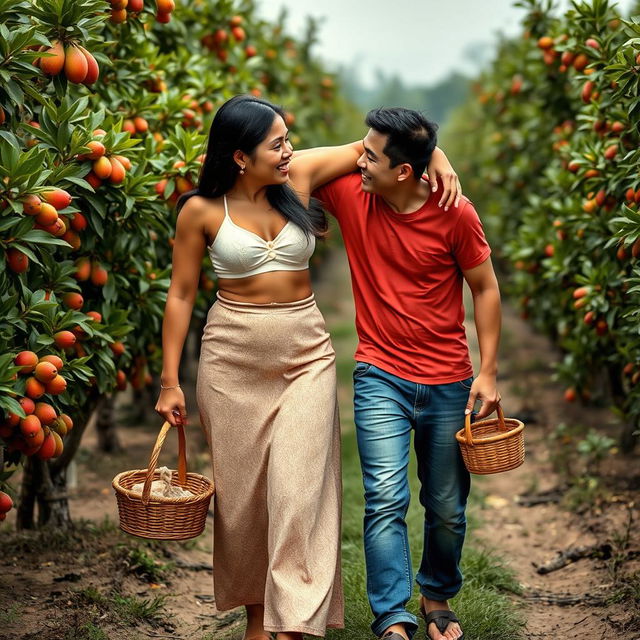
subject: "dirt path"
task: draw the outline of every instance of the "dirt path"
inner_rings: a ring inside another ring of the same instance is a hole
[[[545,338],[533,332],[509,305],[504,307],[499,386],[506,415],[519,414],[526,423],[526,461],[520,468],[507,473],[474,478],[474,490],[485,494],[484,507],[479,515],[484,523],[476,535],[503,554],[523,586],[524,594],[519,604],[524,606],[527,639],[605,639],[640,640],[640,621],[637,611],[630,611],[623,605],[602,605],[614,593],[615,557],[624,552],[622,547],[639,550],[637,491],[640,469],[637,458],[612,457],[602,469],[601,490],[585,491],[573,490],[573,498],[579,506],[574,512],[554,502],[528,507],[519,503],[518,497],[525,493],[543,495],[572,477],[565,465],[571,465],[574,474],[583,472],[581,466],[575,462],[575,445],[592,427],[607,432],[614,438],[618,434],[617,421],[610,411],[567,404],[563,397],[563,389],[551,379],[554,363],[560,358]],[[614,558],[586,558],[545,575],[540,575],[535,568],[554,559],[557,553],[573,546],[612,544]],[[640,568],[638,559],[624,563],[619,570],[630,576]],[[471,339],[471,347],[476,363],[478,359],[477,344]],[[566,470],[561,476],[554,471],[553,459],[557,468]],[[563,456],[568,447],[574,449],[573,456]],[[566,504],[567,494],[559,497]],[[559,599],[567,602],[562,606],[557,603]]]
[[[89,429],[78,457],[76,486],[70,492],[72,517],[106,524],[83,530],[79,538],[52,538],[22,542],[9,535],[6,524],[0,535],[0,640],[39,640],[175,638],[211,639],[219,637],[221,628],[236,630],[230,638],[241,639],[241,614],[238,610],[222,617],[216,614],[211,595],[211,522],[204,535],[192,543],[150,546],[118,533],[106,520],[118,521],[110,480],[118,471],[145,466],[159,423],[120,429],[126,452],[118,455],[97,454],[95,431]],[[474,479],[474,491],[484,496],[483,507],[476,511],[482,523],[473,533],[473,542],[481,541],[498,550],[515,570],[525,595],[513,598],[527,619],[526,638],[640,640],[638,622],[623,605],[596,606],[590,603],[611,595],[614,573],[611,559],[584,559],[547,575],[538,575],[533,567],[550,561],[557,551],[571,546],[609,542],[618,547],[626,529],[634,490],[640,486],[637,462],[616,457],[603,471],[610,499],[570,512],[553,503],[524,508],[515,499],[525,492],[540,493],[561,483],[551,466],[551,457],[558,444],[553,431],[561,421],[587,432],[589,425],[615,424],[610,413],[565,404],[560,386],[550,381],[551,365],[558,356],[507,307],[504,316],[504,334],[499,383],[507,415],[527,415],[527,458],[523,467],[509,473]],[[352,368],[354,341],[351,329],[354,315],[345,256],[339,252],[327,264],[315,289],[338,354],[338,367]],[[105,600],[114,589],[138,601],[151,601],[159,595],[165,596],[163,623],[150,616],[124,632],[118,618],[130,614]],[[173,566],[171,570],[151,579],[137,577],[130,551],[134,547]],[[190,469],[210,475],[205,443],[196,422],[189,431]],[[343,429],[354,428],[350,386],[339,389]],[[160,462],[171,466],[176,454],[175,439],[169,439]],[[547,602],[569,594],[587,602],[563,607]],[[632,527],[628,548],[640,549],[637,527]],[[91,623],[98,615],[106,635],[92,634]],[[638,570],[638,559],[623,566],[627,575]],[[193,395],[187,400],[192,420],[197,416]],[[472,352],[477,362],[477,347],[469,330]]]

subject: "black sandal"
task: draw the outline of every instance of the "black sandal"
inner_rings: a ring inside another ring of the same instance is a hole
[[[428,630],[430,623],[435,623],[438,630],[442,635],[445,632],[450,623],[459,623],[460,622],[452,610],[434,610],[427,614],[421,604],[421,611],[426,623],[426,632],[428,640],[432,640]],[[464,633],[457,639],[460,640],[464,640]]]

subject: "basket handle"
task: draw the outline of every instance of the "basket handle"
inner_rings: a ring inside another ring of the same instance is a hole
[[[474,444],[471,427],[471,413],[465,415],[465,440],[468,445],[473,446]],[[499,423],[499,429],[502,431],[506,431],[509,429],[505,423],[504,415],[501,404],[499,402],[496,409]]]
[[[147,505],[150,499],[151,484],[157,464],[161,449],[168,433],[173,427],[167,420],[163,425],[158,435],[152,451],[148,467],[142,494],[142,501],[144,505]],[[179,445],[178,460],[178,470],[179,484],[185,487],[186,483],[187,464],[186,457],[186,445],[184,429],[183,425],[177,423]]]

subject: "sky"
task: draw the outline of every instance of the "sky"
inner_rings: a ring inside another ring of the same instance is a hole
[[[306,15],[323,18],[320,28],[319,41],[313,52],[333,67],[356,63],[362,81],[371,86],[374,82],[377,68],[388,74],[397,72],[407,84],[430,85],[447,76],[454,70],[475,74],[483,64],[490,60],[498,31],[510,36],[519,33],[523,10],[513,6],[513,0],[450,0],[444,3],[431,0],[293,0],[258,0],[258,12],[267,19],[275,19],[284,6],[288,11],[288,31],[294,35],[304,29]],[[633,0],[619,0],[618,5],[624,13],[631,7]],[[558,3],[564,7],[570,6],[567,0]]]

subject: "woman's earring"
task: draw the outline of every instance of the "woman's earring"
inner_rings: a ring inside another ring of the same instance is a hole
[[[241,167],[239,173],[241,174],[239,175],[244,175],[245,171],[245,168],[243,167]]]

